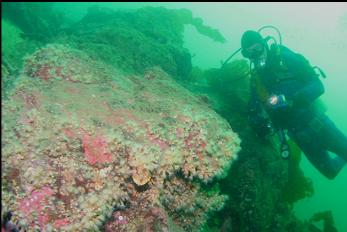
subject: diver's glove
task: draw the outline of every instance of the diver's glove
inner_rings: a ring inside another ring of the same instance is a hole
[[[281,95],[271,95],[268,100],[268,106],[273,110],[286,109],[290,109],[293,105],[293,101],[286,98],[287,97],[283,94],[279,94]]]

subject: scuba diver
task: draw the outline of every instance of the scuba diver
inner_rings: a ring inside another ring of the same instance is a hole
[[[286,141],[286,133],[297,144],[304,153],[310,162],[325,176],[330,179],[334,179],[347,162],[347,138],[323,112],[319,110],[314,103],[324,92],[324,88],[315,68],[319,69],[321,75],[325,78],[325,74],[317,67],[312,67],[307,59],[300,54],[294,52],[281,44],[273,43],[269,46],[268,41],[270,37],[263,38],[258,31],[248,30],[242,35],[241,42],[241,52],[244,57],[249,59],[251,63],[251,95],[249,103],[249,119],[252,127],[258,135],[264,138],[270,134],[273,129],[279,132],[282,156],[285,158],[290,154],[288,143]]]

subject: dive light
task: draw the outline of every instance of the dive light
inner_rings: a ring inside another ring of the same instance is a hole
[[[282,95],[273,95],[269,97],[268,102],[269,106],[273,109],[283,108],[288,106],[288,103],[286,99],[285,95],[281,94]]]

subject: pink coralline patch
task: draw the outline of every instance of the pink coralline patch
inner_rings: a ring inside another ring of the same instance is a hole
[[[55,68],[55,72],[56,76],[68,81],[76,82],[77,81],[73,79],[73,73],[71,69],[72,63],[71,65],[66,67],[60,66],[59,66]]]
[[[125,108],[121,108],[113,109],[108,102],[104,101],[103,104],[105,106],[106,110],[110,112],[110,116],[107,117],[107,122],[111,124],[115,124],[117,125],[124,124],[128,121],[130,120],[135,122],[140,126],[144,125],[143,121],[138,118],[131,110]]]
[[[188,117],[184,115],[178,115],[177,118],[180,122],[186,123],[192,120]]]
[[[160,150],[165,150],[169,148],[169,145],[163,140],[159,138],[156,138],[154,134],[147,130],[147,136],[150,141],[154,144],[159,146],[162,149]]]
[[[23,199],[19,202],[19,206],[21,211],[27,216],[35,212],[36,213],[38,214],[38,221],[40,225],[41,229],[42,228],[46,225],[49,220],[48,212],[43,212],[43,209],[46,204],[47,206],[47,202],[46,197],[53,195],[53,190],[49,187],[46,186],[39,190],[34,190],[31,194],[31,196]]]
[[[207,144],[206,141],[202,140],[200,137],[200,132],[198,131],[194,131],[194,130],[188,134],[189,135],[184,138],[184,141],[186,149],[190,150],[194,153],[195,153],[199,160],[203,160],[204,156],[203,154]]]
[[[25,107],[27,109],[37,108],[38,106],[38,96],[35,94],[30,94],[22,96],[24,97]]]
[[[63,218],[65,219],[59,219],[54,222],[54,226],[55,228],[59,228],[69,224],[70,222],[68,218]]]
[[[66,136],[70,138],[74,137],[75,135],[75,133],[69,128],[64,128],[63,131]]]
[[[18,122],[21,124],[28,125],[33,125],[34,121],[34,119],[30,118],[25,114],[22,114]]]
[[[48,213],[43,213],[45,214],[40,214],[38,217],[38,221],[41,228],[44,229],[47,224],[49,220],[49,218]]]
[[[204,149],[205,149],[207,144],[205,143],[207,142],[201,142],[201,148]]]
[[[186,148],[190,149],[194,147],[195,143],[194,142],[195,138],[198,136],[198,132],[193,132],[195,131],[191,132],[190,132],[188,136],[184,139],[184,141]]]
[[[32,76],[46,81],[50,79],[55,77],[59,77],[66,80],[71,80],[71,72],[67,70],[67,68],[63,69],[65,68],[62,66],[55,66],[54,64],[48,63],[46,64],[44,64],[40,67],[38,69]],[[64,74],[63,71],[64,69],[66,73],[67,71],[68,73],[69,74]]]
[[[176,131],[176,136],[180,138],[183,136],[184,129],[182,128],[177,128]]]
[[[131,120],[137,123],[139,126],[144,127],[145,125],[145,124],[142,119],[140,119],[137,115],[136,116],[132,110],[124,108],[119,108],[114,111],[115,115],[122,116],[124,119]]]
[[[44,187],[40,190],[36,190],[31,193],[31,197],[25,198],[20,202],[20,207],[21,211],[27,215],[29,214],[33,211],[38,210],[41,208],[42,208],[42,201],[43,201],[46,199],[44,198],[53,194],[53,190],[49,187]]]
[[[98,135],[94,137],[89,136],[88,134],[84,132],[82,140],[84,152],[86,158],[88,163],[92,165],[94,165],[97,163],[102,163],[111,162],[112,160],[112,155],[106,150],[108,150],[107,143],[105,139],[105,138],[100,135]]]
[[[36,76],[44,80],[48,80],[53,77],[52,76],[50,73],[50,69],[52,68],[48,65],[46,64],[42,66],[35,74],[35,76]]]

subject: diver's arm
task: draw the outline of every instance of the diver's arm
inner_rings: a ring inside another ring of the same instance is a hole
[[[324,87],[320,80],[317,77],[315,80],[311,80],[307,82],[304,83],[304,86],[295,93],[293,99],[294,104],[301,105],[308,105],[311,103],[324,93]]]
[[[311,66],[306,58],[299,54],[296,54],[298,74],[299,81],[303,84],[303,87],[297,91],[294,95],[294,103],[308,105],[311,103],[324,93],[324,87],[321,81]]]
[[[293,95],[292,99],[294,105],[305,106],[309,105],[311,103],[324,93],[324,87],[322,83],[310,64],[308,60],[303,56],[301,54],[295,53],[287,49],[286,52],[286,62],[289,68],[295,72],[299,82],[302,83],[302,88],[297,89],[297,90]]]

